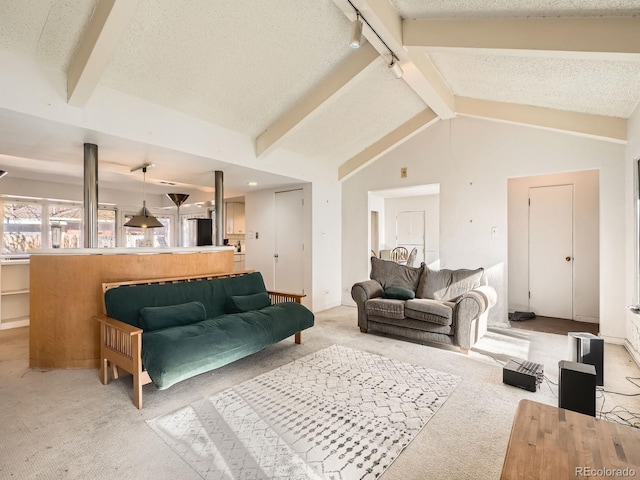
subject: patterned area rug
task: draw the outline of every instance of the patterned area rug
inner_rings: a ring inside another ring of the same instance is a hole
[[[459,377],[357,350],[333,345],[210,397],[148,422],[152,429],[179,455],[205,479],[374,479],[380,476],[419,432],[443,404],[459,383]]]

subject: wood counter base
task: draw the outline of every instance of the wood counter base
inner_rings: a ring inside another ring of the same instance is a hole
[[[155,278],[180,277],[233,272],[233,252],[229,250],[200,253],[121,254],[115,255],[32,255],[30,261],[30,368],[99,368],[99,326],[92,317],[103,313],[102,283]]]

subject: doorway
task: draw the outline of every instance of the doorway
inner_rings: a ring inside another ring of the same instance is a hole
[[[508,312],[533,312],[540,317],[572,319],[578,322],[598,324],[600,313],[600,219],[599,170],[594,170],[579,171],[508,179]],[[549,256],[553,257],[559,263],[552,265]],[[552,305],[564,302],[559,309]],[[558,240],[554,235],[560,236],[564,241]],[[558,222],[549,226],[546,222]],[[532,203],[530,212],[529,198]]]

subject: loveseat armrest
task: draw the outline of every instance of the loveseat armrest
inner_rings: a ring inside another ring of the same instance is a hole
[[[358,314],[358,325],[363,333],[368,329],[368,319],[365,307],[366,301],[373,298],[381,297],[383,294],[383,290],[381,285],[378,281],[372,280],[368,280],[364,281],[358,282],[352,286],[351,295],[357,306]]]
[[[484,285],[476,288],[462,295],[456,300],[454,312],[455,312],[455,330],[456,344],[463,350],[467,350],[486,333],[487,312],[491,307],[495,306],[497,299],[497,295],[495,290],[492,286]]]
[[[382,285],[377,281],[373,280],[367,280],[360,282],[356,283],[352,286],[351,293],[353,299],[358,305],[363,304],[368,300],[374,298],[381,297],[383,293]]]

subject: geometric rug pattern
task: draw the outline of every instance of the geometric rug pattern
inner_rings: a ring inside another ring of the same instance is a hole
[[[316,479],[349,480],[378,478],[435,414],[460,382],[460,377],[341,346],[333,345],[214,395],[147,422],[156,433],[203,478],[215,480],[242,479]]]

